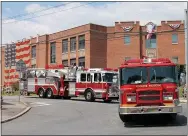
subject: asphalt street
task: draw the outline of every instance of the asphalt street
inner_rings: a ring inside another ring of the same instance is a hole
[[[48,135],[52,134],[73,135],[84,135],[86,134],[106,135],[155,135],[187,135],[187,117],[186,119],[187,111],[187,104],[183,104],[183,113],[178,116],[176,121],[172,123],[166,124],[160,123],[159,120],[161,121],[163,120],[158,119],[158,122],[153,122],[151,118],[149,118],[147,123],[143,122],[138,125],[134,122],[130,125],[126,125],[119,119],[118,112],[118,102],[109,103],[97,102],[86,102],[83,100],[74,100],[52,99],[41,99],[37,97],[23,98],[22,96],[21,100],[28,101],[33,108],[27,113],[21,117],[10,122],[2,124],[2,134],[11,135],[40,135],[44,134]],[[14,99],[18,99],[18,97],[14,97]],[[8,97],[4,99],[9,99]]]

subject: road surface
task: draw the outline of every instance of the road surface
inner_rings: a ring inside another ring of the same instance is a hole
[[[91,134],[101,135],[105,134],[106,135],[150,135],[154,134],[161,135],[187,135],[187,120],[186,115],[187,111],[187,104],[183,104],[183,113],[178,116],[176,122],[166,125],[157,122],[141,123],[138,127],[133,123],[132,125],[126,126],[124,124],[119,118],[118,113],[118,102],[110,103],[94,102],[86,102],[83,100],[74,100],[52,99],[42,99],[35,97],[31,97],[29,98],[21,98],[30,103],[33,108],[27,113],[21,117],[13,121],[2,124],[2,134],[11,135],[39,135],[45,134],[48,135],[52,134],[75,135],[93,135]],[[149,119],[150,122],[153,119]]]

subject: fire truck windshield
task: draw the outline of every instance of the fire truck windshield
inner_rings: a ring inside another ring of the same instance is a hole
[[[177,83],[177,78],[176,67],[174,66],[152,66],[154,67],[150,67],[149,70],[150,75],[149,80],[150,78],[150,83]]]
[[[138,67],[124,68],[120,69],[120,83],[121,85],[130,84],[143,84],[148,83],[150,80],[150,83],[177,83],[178,81],[177,71],[175,66],[151,66],[153,67],[149,67],[148,69],[144,67]],[[149,75],[149,81],[148,80],[148,73]]]
[[[116,77],[114,77],[118,74],[112,73],[104,73],[102,76],[104,82],[108,82],[112,83],[113,81],[113,79],[114,81]]]
[[[121,85],[128,84],[141,84],[149,82],[147,80],[147,68],[143,67],[133,67],[131,68],[124,68],[120,69],[120,83]]]

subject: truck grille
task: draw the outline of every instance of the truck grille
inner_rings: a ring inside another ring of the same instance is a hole
[[[143,101],[159,101],[160,99],[160,91],[152,90],[148,90],[146,91],[142,91],[138,92],[138,100]]]
[[[154,100],[152,101],[160,100],[160,96],[148,96],[144,97],[139,97],[139,100],[145,101],[146,100],[150,101]]]
[[[160,91],[148,90],[147,91],[143,91],[139,92],[139,95],[160,95]]]

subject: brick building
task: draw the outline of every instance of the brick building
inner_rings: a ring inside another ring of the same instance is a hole
[[[66,30],[50,34],[39,36],[29,39],[30,43],[30,66],[40,68],[44,67],[47,65],[59,64],[70,65],[72,64],[82,66],[94,68],[95,67],[106,67],[117,68],[124,60],[132,58],[139,58],[143,55],[153,57],[166,57],[172,59],[176,63],[181,64],[185,64],[185,47],[184,24],[182,21],[161,21],[161,24],[157,26],[154,23],[156,22],[149,22],[143,26],[141,26],[139,21],[132,21],[128,22],[115,22],[115,26],[104,26],[93,24],[88,24],[80,26]]]
[[[5,64],[5,47],[0,47],[0,52],[1,50],[0,55],[1,55],[0,58],[0,71],[1,69],[0,76],[1,74],[0,81],[0,87],[4,85],[4,78],[5,74],[4,76]]]
[[[85,65],[85,67],[118,67],[125,59],[134,58],[139,58],[143,55],[154,57],[167,57],[180,64],[185,64],[184,49],[184,24],[180,21],[161,21],[161,25],[155,27],[156,32],[152,35],[150,39],[146,39],[147,34],[148,34],[146,29],[148,25],[144,26],[140,26],[140,21],[134,22],[115,22],[115,26],[108,27],[99,25],[92,24],[88,24],[70,29],[62,31],[47,35],[40,36],[31,39],[32,51],[31,55],[32,57],[32,67],[45,67],[46,64],[60,64],[62,63],[66,65],[74,64],[79,65]],[[150,26],[154,25],[153,23],[149,23]]]

